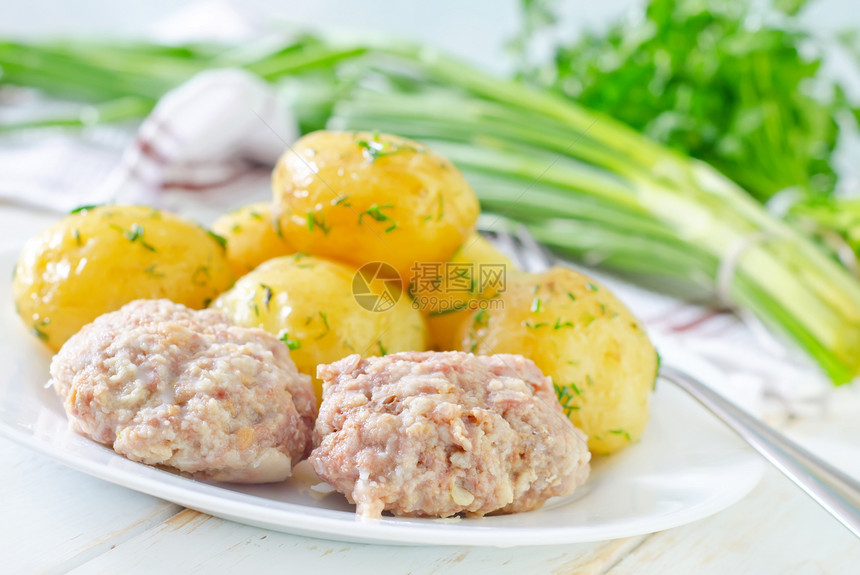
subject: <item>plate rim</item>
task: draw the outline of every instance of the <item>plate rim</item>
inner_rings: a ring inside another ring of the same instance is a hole
[[[717,496],[656,517],[640,518],[633,517],[624,524],[531,526],[458,525],[460,520],[444,520],[399,518],[366,519],[353,515],[353,521],[328,517],[324,514],[306,512],[317,508],[292,502],[272,500],[199,481],[127,459],[104,446],[107,460],[82,457],[27,431],[23,423],[13,420],[7,405],[0,402],[0,436],[78,471],[99,479],[217,517],[281,532],[332,540],[391,545],[450,545],[476,547],[536,546],[594,542],[646,534],[673,528],[703,519],[735,504],[752,491],[764,475],[764,461],[751,449],[738,451],[736,464],[747,471]],[[710,375],[705,380],[726,377],[723,372],[699,356],[667,342],[660,342],[659,349],[665,363],[676,365],[697,375]],[[4,285],[0,290],[4,316],[15,317],[10,311],[11,288]],[[15,256],[12,250],[0,250],[0,262]],[[50,410],[38,396],[29,399]],[[439,529],[443,522],[452,522],[444,529]],[[662,386],[673,385],[661,378]]]
[[[442,545],[503,547],[552,545],[603,541],[657,532],[687,524],[710,516],[733,505],[750,493],[760,481],[764,471],[764,462],[752,451],[736,455],[747,459],[740,464],[749,469],[718,496],[656,518],[631,520],[623,529],[614,524],[603,526],[488,526],[468,525],[468,538],[455,522],[445,529],[427,519],[416,521],[404,518],[365,519],[355,516],[353,522],[302,512],[314,508],[296,503],[270,500],[199,481],[127,459],[102,446],[108,456],[121,462],[122,467],[113,467],[102,462],[64,451],[60,448],[20,429],[6,419],[4,411],[0,411],[0,436],[48,457],[57,462],[96,478],[214,516],[276,531],[333,540],[396,545]],[[497,541],[500,536],[515,543]],[[130,473],[127,466],[133,466],[137,472]],[[360,534],[355,533],[356,525],[360,525]],[[250,507],[253,517],[246,512]]]

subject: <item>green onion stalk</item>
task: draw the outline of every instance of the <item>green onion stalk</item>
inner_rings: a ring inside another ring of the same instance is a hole
[[[855,276],[860,278],[860,198],[844,197],[846,198],[834,197],[830,198],[804,198],[790,206],[787,211],[786,218],[809,235],[818,239],[821,244],[834,253]]]
[[[73,44],[31,47],[35,56],[27,59],[27,47],[0,44],[1,81],[35,86],[63,96],[76,96],[98,104],[139,98],[137,114],[166,90],[201,69],[220,66],[242,66],[291,92],[304,130],[321,127],[385,131],[423,141],[454,161],[468,177],[486,210],[525,224],[538,239],[558,252],[627,273],[656,276],[672,282],[692,282],[713,290],[727,277],[721,296],[795,342],[813,358],[836,385],[860,375],[860,283],[805,234],[769,214],[743,190],[708,165],[673,152],[612,119],[586,109],[564,97],[489,74],[438,53],[409,45],[335,46],[308,36],[286,46],[230,48],[184,47],[176,53],[154,46],[124,47],[128,54],[101,54],[111,47]],[[107,70],[117,83],[101,83]],[[9,74],[9,56],[16,58]],[[89,76],[100,81],[86,85]],[[42,66],[51,74],[40,76]]]

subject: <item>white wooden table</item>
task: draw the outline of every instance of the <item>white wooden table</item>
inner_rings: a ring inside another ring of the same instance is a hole
[[[311,569],[318,573],[462,573],[470,575],[516,573],[629,573],[646,574],[731,573],[735,574],[860,573],[860,542],[777,472],[769,468],[761,484],[750,495],[732,507],[704,520],[660,533],[598,543],[500,549],[459,547],[405,547],[353,544],[278,533],[222,520],[101,481],[63,466],[0,437],[0,489],[2,505],[0,528],[0,573],[141,573],[296,572]],[[793,422],[786,432],[827,457],[847,453],[850,460],[835,462],[860,476],[860,432],[860,414],[848,411],[825,419],[807,419]],[[18,248],[25,239],[57,217],[0,204],[0,249]]]
[[[116,486],[75,471],[0,438],[0,490],[4,495],[0,552],[3,573],[140,573],[301,572],[311,569],[318,573],[461,573],[470,575],[516,573],[662,574],[717,573],[721,574],[856,573],[860,564],[860,542],[775,471],[768,470],[762,483],[746,498],[729,509],[696,523],[655,534],[597,543],[499,549],[459,547],[404,547],[352,544],[284,534],[222,520]]]
[[[713,516],[669,531],[601,543],[501,549],[457,547],[404,547],[350,544],[278,533],[218,519],[87,476],[0,437],[0,573],[266,573],[271,572],[362,573],[567,574],[684,574],[819,574],[860,573],[860,542],[777,472],[769,468],[759,486],[741,502]],[[415,18],[415,7],[374,0],[358,4],[335,1],[282,3],[268,0],[252,0],[242,4],[263,14],[279,12],[290,20],[322,26],[370,27],[427,42],[469,57],[491,69],[499,69],[498,49],[516,26],[516,2],[481,1],[465,5],[457,0],[439,0]],[[82,32],[94,34],[141,33],[183,3],[179,0],[157,0],[136,4],[89,0],[72,3],[40,1],[5,6],[0,23],[0,34],[31,35]],[[792,437],[860,477],[860,413],[847,412],[825,418],[796,421],[786,430]],[[0,204],[0,249],[18,248],[26,237],[52,222],[56,217]],[[639,0],[609,0],[599,3],[567,3],[564,11],[576,29],[598,25]],[[856,19],[852,0],[823,0],[813,5],[808,18],[819,32]]]

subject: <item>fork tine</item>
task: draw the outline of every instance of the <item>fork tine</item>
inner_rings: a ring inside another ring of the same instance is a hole
[[[524,270],[528,269],[529,264],[527,255],[517,242],[512,234],[504,230],[496,229],[487,234],[493,243],[502,253],[510,258],[517,267]]]
[[[527,271],[534,272],[540,272],[545,271],[557,263],[557,258],[544,246],[539,243],[530,232],[526,226],[522,224],[518,224],[515,228],[515,238],[522,247],[522,251],[528,256],[529,264]]]
[[[501,251],[512,260],[519,269],[529,272],[536,273],[545,271],[558,263],[558,258],[536,240],[525,225],[510,220],[504,217],[498,217],[491,219],[483,217],[479,219],[478,226],[480,233],[488,239]]]

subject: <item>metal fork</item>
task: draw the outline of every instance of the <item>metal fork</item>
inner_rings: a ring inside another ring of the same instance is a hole
[[[691,375],[673,366],[663,364],[659,375],[685,391],[726,424],[768,461],[852,532],[860,539],[860,482],[795,443],[782,434],[751,416]],[[531,272],[544,271],[561,262],[547,248],[536,241],[525,226],[498,226],[499,220],[494,220],[490,226],[482,226],[481,232],[515,262],[521,269]]]

